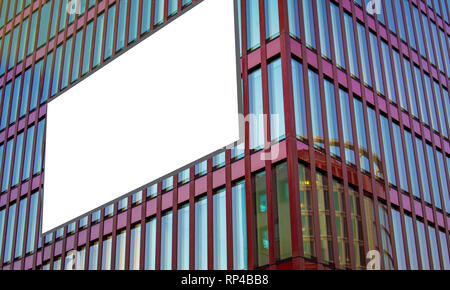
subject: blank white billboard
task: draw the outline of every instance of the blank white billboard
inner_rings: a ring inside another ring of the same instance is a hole
[[[233,0],[205,0],[169,24],[49,103],[47,118],[43,215],[43,233],[47,232],[123,195],[151,181],[159,178],[234,142],[239,139],[238,106],[237,58]]]

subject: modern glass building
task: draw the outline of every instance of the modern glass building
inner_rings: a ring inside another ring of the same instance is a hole
[[[450,0],[376,0],[372,1],[330,0],[238,0],[244,114],[280,116],[278,123],[275,119],[251,120],[245,126],[245,142],[177,174],[156,182],[151,181],[123,198],[54,231],[41,239],[40,230],[44,148],[47,101],[132,45],[195,2],[186,0],[81,0],[78,13],[66,13],[67,0],[2,0],[0,6],[0,185],[0,269],[66,269],[72,267],[72,251],[76,251],[76,269],[366,269],[368,251],[378,250],[382,269],[449,269],[450,177],[450,78]],[[367,13],[367,3],[383,4],[378,14]],[[269,161],[262,156],[273,152]]]

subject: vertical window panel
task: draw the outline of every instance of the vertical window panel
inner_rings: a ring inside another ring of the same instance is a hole
[[[266,35],[266,39],[273,39],[279,36],[279,26],[278,5],[278,1],[269,0],[265,0],[264,4],[265,8],[265,17]]]
[[[26,212],[28,199],[25,198],[20,201],[19,212],[17,224],[16,238],[15,245],[15,252],[14,257],[15,259],[21,257],[22,257],[23,248],[24,244],[24,237],[25,225],[26,217],[27,213]]]
[[[206,270],[208,266],[208,237],[207,222],[208,218],[207,213],[207,200],[206,195],[198,200],[195,204],[195,270]]]
[[[15,224],[16,204],[12,204],[14,205],[10,205],[6,227],[6,235],[4,243],[3,262],[6,263],[10,262],[13,248],[13,242],[14,230]]]
[[[369,173],[370,172],[369,157],[369,153],[367,143],[366,132],[364,118],[363,105],[361,101],[355,98],[353,99],[354,105],[356,127],[358,143],[359,147],[358,150],[358,154],[360,159],[361,169]]]
[[[397,185],[397,181],[396,181],[394,164],[393,157],[393,150],[391,140],[391,135],[389,129],[389,125],[388,120],[385,116],[380,116],[381,129],[383,145],[384,149],[384,158],[386,165],[387,175],[387,179],[389,183],[395,186]]]
[[[342,31],[339,13],[339,9],[338,6],[331,2],[330,3],[332,28],[334,41],[334,45],[336,61],[337,66],[341,68],[345,69],[345,62],[343,46]]]
[[[94,42],[95,43],[94,48],[93,63],[92,67],[95,67],[100,64],[101,58],[101,52],[103,39],[104,21],[104,15],[103,13],[97,16],[96,25],[95,39]]]
[[[260,35],[259,12],[259,1],[246,1],[247,7],[246,6],[247,14],[246,12],[247,26],[247,50],[253,50],[260,46]]]
[[[154,270],[155,268],[156,246],[156,218],[152,218],[151,220],[146,223],[145,254],[145,269],[148,270]]]
[[[303,73],[302,64],[294,59],[292,59],[292,65],[293,87],[294,104],[295,116],[296,134],[299,139],[305,142],[307,141],[307,130],[306,111],[306,107],[304,90]]]
[[[268,227],[267,208],[266,181],[266,172],[260,172],[254,176],[255,196],[256,227],[257,253],[257,265],[261,266],[269,264],[269,248]]]
[[[323,150],[324,146],[322,116],[320,96],[319,89],[319,82],[317,73],[313,72],[312,70],[308,70],[309,83],[310,91],[310,103],[311,109],[310,107],[311,113],[313,134],[314,146]]]
[[[271,137],[272,141],[279,141],[285,138],[284,107],[282,78],[281,63],[281,59],[278,59],[268,64],[268,75],[269,103],[271,118],[270,116],[271,130]]]
[[[226,190],[221,188],[213,197],[213,227],[214,267],[215,270],[227,270],[227,225],[226,218],[227,220],[226,207]]]
[[[27,234],[26,243],[26,254],[32,253],[34,251],[36,235],[36,226],[37,226],[39,222],[37,219],[38,202],[39,198],[39,193],[35,193],[31,195],[30,204],[29,217]],[[40,236],[40,233],[37,234]]]
[[[130,255],[129,253],[130,260],[129,269],[132,270],[139,270],[140,264],[140,252],[141,246],[140,248],[141,234],[141,228],[140,224],[138,224],[131,229],[130,240]]]
[[[116,237],[116,249],[115,266],[115,270],[123,270],[125,269],[125,265],[126,245],[126,231],[121,231],[123,232],[118,233]]]
[[[232,187],[232,209],[233,231],[233,260],[234,270],[247,270],[247,235],[246,212],[245,182],[246,181],[241,181]]]
[[[330,152],[331,156],[340,158],[340,147],[338,125],[337,117],[335,96],[334,91],[334,87],[333,83],[329,82],[328,80],[324,80],[325,100],[327,113],[328,135],[330,146]]]
[[[341,112],[341,117],[343,124],[342,124],[345,152],[346,162],[349,164],[355,164],[355,158],[353,138],[351,117],[349,103],[349,98],[348,93],[341,89],[339,89]]]
[[[111,269],[111,265],[112,241],[112,236],[108,236],[103,240],[102,251],[102,270],[109,270]]]
[[[83,37],[83,30],[81,29],[77,32],[76,37],[74,51],[73,63],[72,72],[71,82],[75,82],[78,78],[80,66],[81,54],[81,48]],[[84,53],[90,53],[90,51],[86,52]]]
[[[24,131],[17,136],[16,143],[16,145],[14,157],[14,165],[13,169],[12,182],[11,186],[13,187],[17,185],[19,183],[21,166],[22,164],[22,156],[24,136]]]
[[[189,253],[190,249],[189,244],[189,210],[190,208],[188,203],[178,209],[178,231],[177,254],[178,254],[177,261],[178,264],[177,267],[178,270],[189,270]]]

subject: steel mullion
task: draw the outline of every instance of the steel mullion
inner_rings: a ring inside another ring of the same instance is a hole
[[[189,246],[190,244],[189,251],[189,270],[194,270],[195,268],[195,212],[195,167],[191,167],[190,169],[189,188]]]
[[[173,181],[173,188],[172,207],[172,215],[173,219],[172,224],[172,268],[173,270],[177,270],[178,266],[178,173],[177,173],[172,177]]]
[[[245,152],[244,156],[245,168],[245,180],[246,202],[246,213],[247,235],[247,247],[248,251],[247,264],[247,268],[251,270],[256,266],[256,249],[254,240],[255,236],[254,212],[253,208],[254,204],[253,188],[252,184],[251,157],[249,145],[250,135],[250,127],[248,122],[244,122],[245,130],[245,143],[244,148]],[[241,0],[241,18],[242,60],[243,67],[241,67],[242,75],[243,97],[243,112],[245,117],[247,117],[249,113],[249,99],[248,72],[249,66],[248,62],[247,33],[246,0]]]
[[[207,201],[207,217],[208,215],[207,222],[207,270],[214,270],[214,228],[213,195],[213,187],[212,164],[212,160],[210,157],[207,161],[207,172],[206,177],[207,191],[206,195]]]

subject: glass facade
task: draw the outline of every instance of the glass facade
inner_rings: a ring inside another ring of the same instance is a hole
[[[0,10],[0,269],[66,269],[70,263],[69,252],[76,249],[78,256],[77,269],[249,269],[275,267],[366,269],[366,251],[379,250],[383,269],[449,269],[450,159],[450,115],[449,4],[445,1],[383,1],[383,13],[375,17],[366,13],[365,1],[350,1],[345,6],[339,1],[288,0],[281,6],[281,1],[238,0],[242,65],[243,108],[245,114],[279,116],[278,121],[250,118],[245,136],[248,141],[165,179],[144,185],[127,196],[54,231],[41,238],[39,203],[43,193],[44,149],[47,101],[123,51],[191,5],[193,1],[133,0],[109,1],[81,1],[80,14],[65,14],[66,1],[2,1]],[[283,148],[276,159],[262,162],[258,159],[266,141],[280,144]],[[63,242],[82,233],[90,238],[77,248]],[[105,228],[100,236],[94,227]]]

